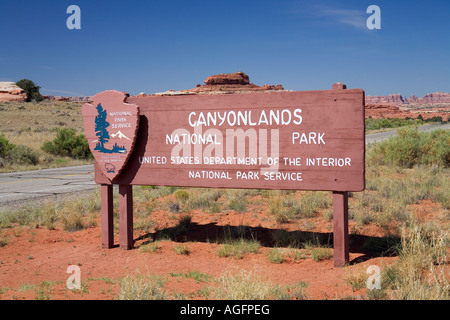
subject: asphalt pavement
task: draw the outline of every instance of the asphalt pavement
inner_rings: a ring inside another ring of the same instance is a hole
[[[394,136],[397,134],[397,130],[394,130],[390,131],[367,134],[366,137],[366,145],[373,143],[382,141]],[[424,125],[418,128],[419,131],[426,132],[432,131],[438,129],[446,129],[446,130],[450,129],[450,123],[446,123],[448,124],[432,124]]]
[[[52,198],[73,193],[96,189],[97,185],[94,181],[94,165],[92,165],[38,170],[0,174],[0,208],[8,206],[20,205],[29,200],[48,198]]]

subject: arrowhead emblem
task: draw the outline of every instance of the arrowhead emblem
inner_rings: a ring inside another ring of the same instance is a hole
[[[99,165],[104,175],[112,182],[123,170],[132,152],[136,140],[139,123],[139,106],[125,103],[127,95],[122,92],[110,90],[98,94],[93,97],[93,104],[87,104],[83,105],[82,110],[85,134],[89,144],[90,149],[94,156],[95,160]]]

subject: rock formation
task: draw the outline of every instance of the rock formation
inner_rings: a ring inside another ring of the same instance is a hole
[[[423,119],[427,119],[435,117],[441,117],[445,122],[450,116],[450,107],[445,107],[437,108],[427,107],[415,108],[401,107],[393,105],[377,104],[366,104],[365,109],[365,117],[368,118],[378,119],[383,118],[407,118],[407,117],[415,119],[420,115],[421,115]]]
[[[366,118],[371,117],[375,119],[382,118],[404,118],[408,117],[412,118],[416,118],[420,115],[425,119],[436,117],[441,117],[445,122],[450,116],[450,93],[440,92],[427,94],[420,98],[413,95],[408,99],[398,94],[394,94],[386,96],[366,96],[365,100],[366,106]]]
[[[259,86],[250,82],[248,75],[243,72],[237,72],[235,73],[231,73],[215,75],[210,76],[204,80],[204,85],[197,84],[195,88],[188,90],[183,90],[177,91],[171,90],[155,94],[158,95],[172,95],[195,94],[215,94],[228,93],[243,92],[266,91],[280,91],[284,90],[283,85],[267,85]]]
[[[210,76],[203,82],[207,85],[248,85],[250,84],[249,77],[248,75],[242,72],[235,72],[237,73],[233,73],[214,75]]]
[[[19,87],[13,82],[0,82],[0,101],[25,101],[26,99],[26,95],[24,92],[24,90]]]
[[[425,97],[420,98],[413,95],[408,99],[399,94],[393,94],[385,96],[372,96],[368,95],[365,100],[366,104],[383,105],[395,105],[412,104],[410,105],[417,104],[450,104],[450,93],[440,92],[436,92],[434,93],[430,93],[423,96]]]

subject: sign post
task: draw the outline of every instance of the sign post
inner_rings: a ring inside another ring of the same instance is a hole
[[[95,181],[102,186],[102,245],[107,248],[112,247],[112,184],[119,184],[120,247],[125,250],[133,247],[133,220],[132,185],[145,185],[226,188],[314,190],[333,191],[333,217],[335,265],[342,266],[349,261],[348,234],[348,191],[358,192],[365,189],[365,176],[364,90],[359,89],[347,89],[342,83],[335,83],[331,90],[313,91],[281,91],[217,94],[192,94],[160,96],[130,97],[118,91],[106,91],[95,96],[92,104],[84,104],[83,109],[86,136],[95,159]]]
[[[104,248],[109,248],[107,249],[113,248],[114,244],[114,232],[113,227],[114,229],[113,220],[113,185],[101,184],[101,224],[102,246]]]
[[[345,266],[349,261],[349,245],[348,222],[348,192],[341,192],[333,191],[333,236],[334,258],[334,266],[337,267]],[[346,85],[339,82],[332,85],[332,90],[342,90],[346,89]]]

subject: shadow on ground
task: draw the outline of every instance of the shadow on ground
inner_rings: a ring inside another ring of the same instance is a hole
[[[305,231],[287,231],[283,229],[274,229],[262,227],[236,226],[223,226],[212,223],[201,225],[187,221],[172,227],[159,230],[153,233],[148,233],[139,237],[135,241],[143,241],[139,246],[144,245],[152,241],[166,239],[178,242],[196,242],[223,243],[241,239],[248,239],[257,240],[263,247],[288,247],[303,248],[305,245],[327,247],[333,247],[333,232],[324,233]],[[352,264],[359,263],[375,257],[390,256],[396,256],[400,245],[400,238],[395,236],[377,237],[355,234],[349,234],[349,249],[351,253],[358,253],[363,254],[350,262]]]

